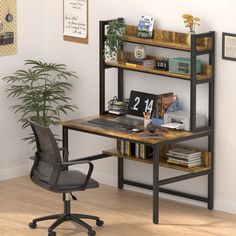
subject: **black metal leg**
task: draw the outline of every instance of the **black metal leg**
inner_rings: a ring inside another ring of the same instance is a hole
[[[118,158],[118,187],[119,189],[123,189],[123,184],[124,186],[123,179],[123,158]]]
[[[99,220],[100,220],[100,218],[96,216],[89,215],[83,214],[73,214],[74,216],[82,219],[82,218],[86,219]]]
[[[159,145],[154,145],[153,148],[153,222],[154,224],[158,224],[159,220]]]
[[[33,222],[36,222],[48,220],[57,219],[61,217],[63,215],[61,214],[54,214],[56,215],[51,215],[37,218],[33,219]]]
[[[66,221],[66,216],[64,215],[62,216],[53,223],[48,229],[49,232],[51,232],[57,227],[65,221]]]
[[[83,221],[78,218],[77,218],[73,215],[72,214],[70,218],[71,220],[72,221],[81,225],[85,228],[89,230],[90,231],[92,231],[92,227]]]
[[[123,94],[124,90],[124,74],[123,69],[118,69],[118,97],[119,99],[123,99],[124,97],[124,92]]]
[[[208,149],[211,154],[211,170],[209,174],[208,175],[208,209],[212,210],[213,209],[214,195],[214,132],[208,136],[208,144],[209,148]]]

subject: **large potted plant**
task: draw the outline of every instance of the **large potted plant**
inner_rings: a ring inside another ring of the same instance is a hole
[[[75,73],[66,69],[66,65],[53,63],[44,63],[40,61],[30,60],[26,60],[24,64],[30,68],[18,70],[13,75],[3,78],[8,84],[6,91],[9,97],[15,99],[16,104],[10,107],[15,113],[20,114],[19,120],[22,124],[22,128],[25,128],[29,126],[27,119],[30,119],[42,125],[47,127],[52,125],[57,126],[60,122],[60,116],[62,113],[66,114],[71,111],[74,111],[77,107],[70,103],[72,99],[68,97],[67,92],[71,90],[72,85],[69,79],[72,78],[77,78]],[[34,141],[34,136],[32,134],[22,139],[32,144]]]

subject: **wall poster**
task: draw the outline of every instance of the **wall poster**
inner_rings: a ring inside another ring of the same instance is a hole
[[[88,44],[88,0],[64,0],[63,13],[64,20],[63,21],[63,36],[64,40],[69,41]]]

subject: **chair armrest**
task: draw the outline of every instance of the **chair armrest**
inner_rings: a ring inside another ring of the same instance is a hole
[[[75,160],[73,161],[72,159],[71,161],[60,163],[60,164],[62,167],[67,166],[79,164],[88,164],[89,166],[89,167],[86,177],[85,181],[81,188],[81,190],[82,190],[86,189],[87,185],[93,171],[94,167],[93,163],[88,161],[83,160],[85,161]]]
[[[60,151],[64,152],[63,158],[63,162],[68,162],[69,152],[67,148],[65,148],[61,147],[60,149],[59,147],[59,151]]]

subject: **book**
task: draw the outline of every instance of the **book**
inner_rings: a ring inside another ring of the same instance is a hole
[[[156,60],[154,59],[140,59],[133,57],[129,57],[126,59],[128,63],[132,63],[140,65],[145,65],[156,64]]]
[[[141,158],[141,154],[140,147],[141,149],[140,145],[141,146],[139,143],[135,143],[135,157],[139,159]]]
[[[173,159],[183,161],[190,162],[188,161],[200,160],[201,159],[201,155],[197,156],[189,157],[184,157],[180,156],[182,157],[176,155],[168,154],[167,152],[168,159]]]
[[[201,158],[197,158],[188,160],[183,160],[178,158],[168,157],[168,160],[172,160],[177,162],[186,163],[192,163],[201,161]]]
[[[201,161],[192,163],[185,163],[177,161],[171,160],[167,160],[168,163],[173,164],[174,164],[187,167],[189,168],[199,166],[201,165]]]
[[[126,65],[129,66],[136,68],[149,68],[154,69],[155,65],[154,64],[152,65],[142,65],[131,63],[126,62]]]
[[[164,113],[166,113],[169,108],[174,101],[174,96],[172,95],[168,96],[164,96],[160,99],[162,99],[161,106],[162,104],[162,111],[161,109],[162,115],[161,113],[162,117],[164,117]]]
[[[117,140],[117,152],[122,155],[124,155],[124,150],[125,152],[124,145],[124,141],[122,140]]]
[[[141,159],[144,159],[142,160],[146,159],[153,158],[153,150],[151,146],[146,146],[148,145],[141,144],[140,150],[141,154]]]
[[[172,149],[171,148],[168,152],[169,154],[173,154],[187,157],[199,155],[201,155],[201,151],[198,151],[186,148],[180,147]]]
[[[156,118],[161,119],[161,121],[164,117],[164,107],[162,103],[163,103],[163,98],[170,97],[174,97],[173,93],[172,92],[168,92],[170,93],[161,94],[157,96],[157,99],[155,103],[155,107],[154,109],[156,112]],[[167,106],[167,103],[164,105]]]
[[[154,25],[154,17],[150,16],[142,16],[138,23],[137,32],[137,37],[144,38],[152,38]]]

